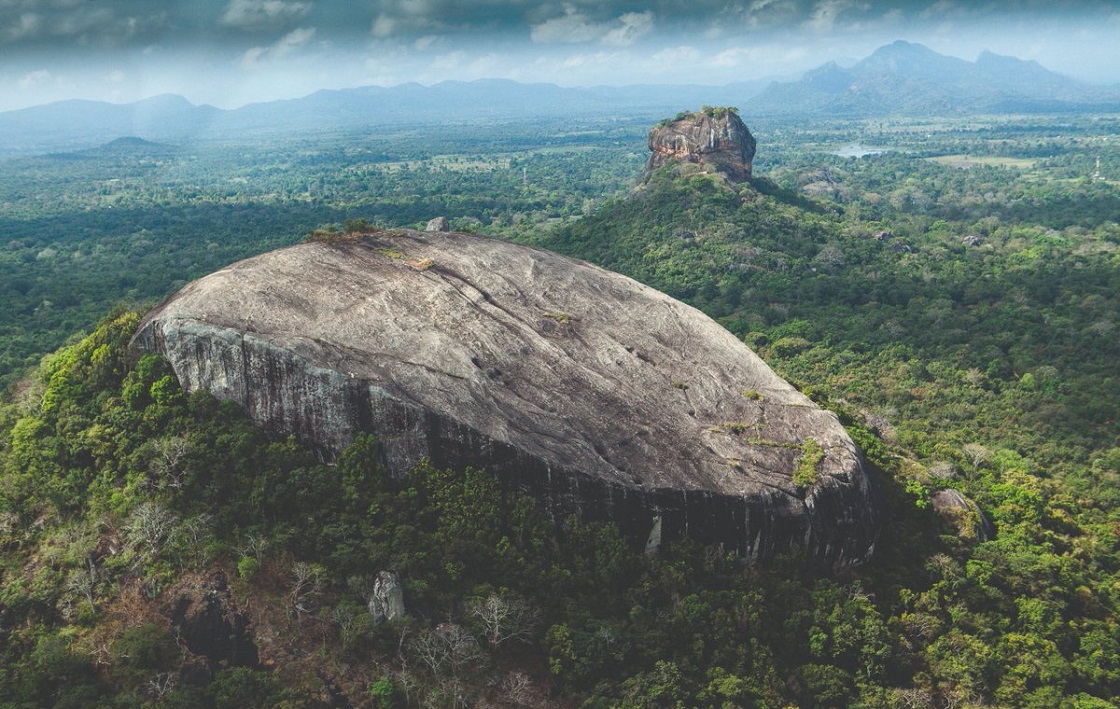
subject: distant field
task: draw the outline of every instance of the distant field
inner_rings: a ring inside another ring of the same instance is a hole
[[[967,168],[983,166],[991,166],[1009,168],[1015,168],[1028,170],[1034,168],[1038,162],[1036,159],[989,156],[976,156],[960,154],[927,158],[926,160],[947,166],[961,168]]]

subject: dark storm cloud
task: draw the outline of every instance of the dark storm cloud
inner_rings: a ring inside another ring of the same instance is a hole
[[[304,94],[325,87],[499,78],[573,85],[676,82],[715,83],[792,76],[834,59],[862,57],[898,38],[924,43],[941,52],[972,60],[984,49],[1039,60],[1044,65],[1104,83],[1120,75],[1120,59],[1112,49],[1120,39],[1120,15],[1115,0],[651,0],[27,0],[0,0],[0,110],[76,96],[126,101],[167,90],[225,106]]]
[[[336,37],[341,41],[369,36],[405,39],[434,34],[461,36],[468,33],[481,42],[492,36],[520,37],[541,44],[600,43],[617,46],[684,32],[747,32],[767,30],[838,31],[901,23],[973,20],[1009,15],[1072,16],[1091,12],[1106,13],[1113,6],[1105,0],[1068,0],[1062,3],[1007,0],[976,3],[957,0],[752,0],[730,4],[727,0],[653,0],[648,2],[580,0],[541,3],[522,0],[375,0],[371,2],[329,2],[325,0],[192,0],[188,2],[152,2],[148,0],[0,0],[0,42],[12,45],[56,44],[60,49],[157,42],[184,43],[217,38],[233,43],[256,43],[259,34],[269,32],[280,36],[300,27],[315,28],[320,37]]]
[[[110,2],[83,0],[0,0],[0,43],[10,45],[48,45],[64,50],[71,47],[100,47],[124,44],[140,38],[156,36],[169,27],[169,14],[165,8],[137,0],[117,0]]]

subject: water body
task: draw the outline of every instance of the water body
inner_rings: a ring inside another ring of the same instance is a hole
[[[870,155],[877,155],[889,151],[889,148],[870,146],[854,143],[830,152],[830,154],[842,157],[848,157],[861,158]]]

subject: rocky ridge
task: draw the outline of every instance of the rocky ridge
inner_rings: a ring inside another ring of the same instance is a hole
[[[190,284],[146,316],[132,344],[136,352],[159,352],[167,357],[184,387],[239,402],[254,420],[277,436],[296,435],[333,457],[361,431],[377,432],[388,470],[399,477],[425,456],[438,466],[486,466],[508,486],[529,492],[557,520],[576,513],[585,519],[614,521],[636,544],[646,542],[654,529],[666,541],[685,532],[756,561],[794,545],[827,562],[853,564],[870,558],[878,530],[878,511],[856,447],[833,415],[822,410],[771,371],[751,350],[704,314],[624,276],[538,249],[467,234],[402,230],[293,246],[243,261]]]
[[[679,114],[675,119],[663,121],[650,130],[648,140],[651,155],[645,167],[645,175],[674,160],[710,166],[737,182],[744,182],[750,180],[756,147],[756,141],[734,108],[705,108],[698,112]]]

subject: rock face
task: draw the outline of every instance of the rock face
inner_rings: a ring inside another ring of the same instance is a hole
[[[664,122],[650,130],[648,143],[651,154],[646,166],[646,174],[673,160],[712,166],[735,181],[742,182],[750,179],[756,147],[756,141],[736,112],[726,109],[716,109],[681,116],[670,122]]]
[[[187,390],[203,389],[241,404],[253,419],[277,436],[294,434],[333,456],[363,430],[378,433],[388,471],[399,476],[424,457],[443,467],[485,466],[508,486],[530,493],[557,520],[574,513],[588,520],[612,520],[639,546],[648,540],[657,518],[665,542],[686,532],[703,542],[718,543],[754,561],[795,545],[822,560],[847,565],[868,559],[878,532],[878,513],[859,453],[839,422],[774,374],[751,350],[704,314],[628,278],[549,252],[474,235],[400,231],[285,248],[238,263],[190,284],[147,315],[133,341],[135,352],[162,352]],[[823,449],[806,489],[791,480],[809,438]]]
[[[376,577],[372,594],[368,603],[368,610],[377,622],[390,621],[406,616],[402,583],[398,575],[388,571],[380,571]]]

